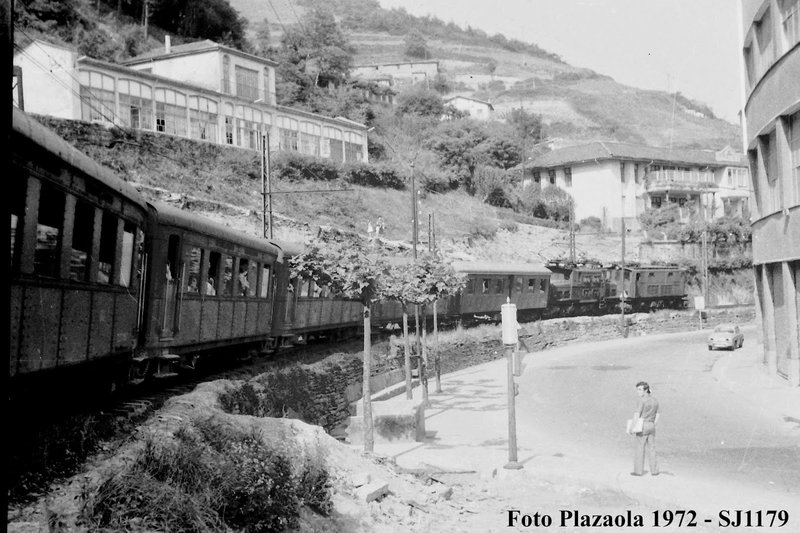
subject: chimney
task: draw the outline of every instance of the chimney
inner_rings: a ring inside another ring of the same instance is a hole
[[[171,51],[171,42],[170,37],[169,35],[165,35],[165,53],[170,55]]]

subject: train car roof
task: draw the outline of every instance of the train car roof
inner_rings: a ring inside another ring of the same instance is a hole
[[[305,244],[301,243],[284,241],[276,241],[276,243],[283,251],[285,257],[295,257],[301,254],[308,248]]]
[[[484,261],[471,262],[461,261],[455,261],[452,265],[455,270],[469,274],[497,274],[540,275],[542,274],[551,275],[552,271],[548,269],[542,264],[528,263],[499,263]]]
[[[279,261],[283,261],[283,251],[281,246],[276,242],[256,237],[240,232],[201,216],[189,212],[162,202],[152,202],[151,205],[157,210],[159,223],[165,224],[226,240],[239,245],[270,252],[277,255]]]
[[[142,208],[146,210],[146,203],[138,191],[131,185],[119,177],[111,170],[101,165],[73,146],[67,141],[20,109],[12,106],[12,127],[14,132],[37,144],[61,159],[67,164],[82,172],[125,197]]]

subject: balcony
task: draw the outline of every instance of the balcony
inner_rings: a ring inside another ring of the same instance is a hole
[[[717,190],[717,186],[715,181],[713,172],[703,171],[667,170],[661,170],[647,173],[645,177],[645,188],[647,192],[669,191],[682,192],[712,192]]]

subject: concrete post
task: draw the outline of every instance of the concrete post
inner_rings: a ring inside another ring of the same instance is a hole
[[[781,262],[784,299],[787,316],[786,324],[798,324],[797,306],[794,295],[798,294],[796,285],[797,281],[792,270],[791,264],[787,261]],[[794,387],[800,386],[800,336],[796,330],[787,332],[789,336],[788,349],[788,371],[789,383]]]

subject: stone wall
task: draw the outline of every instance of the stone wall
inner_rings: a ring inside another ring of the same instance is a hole
[[[322,426],[328,433],[338,433],[349,420],[352,402],[361,398],[363,367],[360,353],[352,354],[336,354],[313,364],[294,364],[262,375],[255,379],[265,408],[258,413],[239,411],[264,416],[286,416]],[[521,348],[533,352],[576,342],[607,340],[621,337],[620,318],[618,314],[598,317],[580,317],[546,320],[524,324],[520,334]],[[442,373],[447,373],[502,358],[503,353],[499,326],[486,328],[482,338],[465,335],[449,336],[457,339],[439,346]],[[696,330],[700,325],[697,312],[682,310],[625,315],[629,336]],[[372,348],[373,370],[371,383],[373,393],[403,381],[402,358],[392,356],[387,343],[376,342]],[[702,327],[710,327],[723,322],[747,323],[755,319],[755,309],[751,305],[734,308],[709,311]],[[433,382],[433,362],[431,358],[429,374],[429,387]]]

